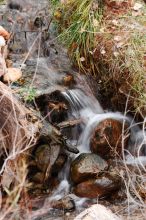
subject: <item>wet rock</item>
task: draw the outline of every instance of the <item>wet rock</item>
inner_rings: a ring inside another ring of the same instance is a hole
[[[22,77],[22,73],[20,69],[16,68],[8,68],[6,73],[5,74],[3,78],[3,81],[7,83],[10,82],[14,82],[21,78]]]
[[[60,154],[55,162],[55,163],[52,168],[52,174],[54,175],[58,174],[61,169],[62,169],[64,165],[67,160],[67,155],[65,154]]]
[[[75,194],[80,197],[94,198],[99,197],[108,196],[113,192],[119,190],[121,185],[121,181],[119,177],[120,176],[108,174],[109,173],[103,173],[102,176],[87,180],[87,181],[81,183],[76,186],[75,185],[74,192]]]
[[[74,220],[121,220],[121,218],[116,215],[109,209],[104,206],[99,204],[94,204],[96,205],[93,205],[89,208],[80,213]]]
[[[49,113],[48,118],[50,118],[50,121],[53,123],[60,123],[66,116],[67,115],[67,111],[68,109],[66,104],[62,102],[54,103],[56,102],[49,102],[48,105],[48,109],[47,107],[48,114],[50,111],[50,115]]]
[[[121,156],[122,154],[122,136],[123,130],[122,132],[123,127],[122,122],[112,119],[106,119],[98,124],[94,131],[93,135],[92,135],[90,144],[90,148],[92,152],[97,154],[106,159],[115,157],[116,156]],[[128,138],[125,138],[124,145],[124,147],[126,147],[128,143]],[[128,127],[126,124],[124,129],[125,131],[125,133]]]
[[[91,153],[84,153],[82,154],[81,154],[72,162],[70,172],[72,181],[75,183],[79,183],[90,178],[97,176],[98,173],[102,171],[107,169],[108,167],[108,165],[106,161],[104,160],[99,156],[95,154]]]
[[[51,153],[51,149],[49,145],[45,144],[40,146],[39,146],[36,151],[35,154],[35,158],[37,166],[42,172],[45,172],[50,162]]]
[[[53,201],[51,205],[52,207],[53,208],[60,209],[68,212],[76,210],[75,209],[75,204],[73,200],[73,199],[68,196],[69,197],[65,197],[59,200],[55,201]]]
[[[48,94],[44,94],[37,97],[36,98],[36,102],[41,112],[46,118],[49,122],[54,123],[59,123],[66,120],[68,115],[68,104],[62,93],[62,91],[58,90],[52,91],[52,88],[49,92],[48,90]]]

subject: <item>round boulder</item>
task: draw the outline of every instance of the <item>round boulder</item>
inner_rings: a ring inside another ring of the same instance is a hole
[[[116,191],[120,188],[121,184],[121,180],[120,180],[119,176],[115,175],[114,176],[107,173],[105,173],[101,176],[96,178],[90,179],[75,186],[74,191],[75,194],[80,197],[93,198],[101,197],[105,196],[109,196],[112,192]]]
[[[95,129],[91,138],[90,144],[90,148],[92,152],[99,155],[105,159],[113,158],[113,157],[122,155],[122,143],[123,131],[123,127],[122,122],[112,119],[105,119],[105,120],[99,123]],[[126,147],[128,139],[129,138],[125,138],[123,147]],[[125,124],[124,133],[125,135],[126,129],[129,127],[126,125]]]
[[[79,183],[90,178],[95,177],[98,175],[100,171],[106,170],[108,167],[108,165],[106,161],[101,158],[101,157],[95,154],[91,153],[83,153],[79,155],[71,164],[70,172],[71,176],[71,180],[75,183]]]

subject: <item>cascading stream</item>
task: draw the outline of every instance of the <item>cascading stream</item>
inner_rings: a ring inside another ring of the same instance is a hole
[[[130,154],[128,155],[126,160],[127,164],[131,164],[138,163],[144,167],[146,163],[146,142],[145,131],[142,131],[133,121],[130,117],[126,116],[121,113],[117,112],[107,112],[103,110],[100,104],[94,95],[86,92],[86,87],[83,89],[79,89],[81,85],[77,84],[74,89],[69,89],[65,88],[61,93],[67,101],[69,105],[68,119],[81,119],[82,123],[80,125],[80,134],[76,128],[70,130],[71,133],[75,133],[71,136],[74,137],[70,140],[73,144],[75,142],[80,152],[78,155],[70,154],[68,160],[65,165],[64,169],[61,170],[58,177],[60,181],[58,188],[54,191],[48,201],[58,200],[70,193],[70,188],[71,186],[69,173],[71,161],[82,153],[86,153],[91,152],[90,147],[90,142],[92,134],[94,130],[98,124],[106,119],[113,119],[121,122],[128,125],[130,129],[130,139],[126,150],[131,152],[133,147],[138,151],[142,151],[143,155],[140,155],[140,157],[135,158]],[[60,64],[58,64],[58,69],[56,70],[54,65],[49,57],[36,58],[37,68],[36,72],[39,72],[39,69],[41,69],[40,78],[42,77],[42,72],[45,77],[45,81],[44,78],[42,84],[45,84],[45,89],[47,89],[51,86],[59,86],[63,76],[66,75],[62,72],[62,68]],[[32,9],[28,10],[28,15],[29,15],[36,10],[40,10],[40,5],[43,9],[48,3],[48,1],[40,1],[32,0],[30,1],[26,1],[26,3],[31,5]],[[81,205],[87,199],[83,199],[76,197],[75,199],[77,207]],[[28,48],[32,42],[33,37],[34,39],[34,34],[29,33],[27,40],[28,42]],[[22,6],[25,4],[22,2]],[[30,36],[30,41],[28,40]],[[36,84],[37,85],[39,79]]]
[[[131,147],[137,149],[137,151],[141,149],[143,144],[145,143],[145,133],[143,133],[140,129],[134,122],[131,118],[126,116],[121,113],[117,112],[104,112],[98,101],[97,101],[95,97],[91,96],[86,96],[86,95],[83,91],[78,89],[73,89],[75,90],[69,90],[65,92],[62,93],[69,103],[71,108],[71,113],[68,117],[75,117],[76,119],[81,118],[82,122],[83,120],[82,127],[82,131],[79,138],[78,143],[78,148],[80,152],[78,155],[72,155],[72,161],[77,156],[78,156],[82,153],[89,153],[91,152],[90,147],[90,142],[92,134],[97,125],[101,122],[107,119],[113,119],[119,121],[124,124],[128,124],[128,126],[130,129],[130,133],[131,133],[129,142],[127,148],[126,146],[127,152],[131,151]],[[125,162],[128,164],[135,164],[136,166],[136,163],[141,164],[143,168],[146,162],[146,157],[144,156],[140,156],[134,159],[135,158],[129,152],[125,157]],[[68,194],[69,192],[69,182],[67,183],[65,177],[60,184],[58,190],[57,188],[58,196],[62,193],[62,185],[64,185],[64,190],[66,190],[66,185],[63,184],[68,184],[67,185],[68,189]],[[80,200],[78,197],[77,199],[78,203]],[[56,198],[56,194],[55,192],[55,197],[53,198]],[[84,200],[80,203],[84,202],[86,200]],[[66,165],[69,166],[69,164]],[[145,144],[144,147],[145,149]]]

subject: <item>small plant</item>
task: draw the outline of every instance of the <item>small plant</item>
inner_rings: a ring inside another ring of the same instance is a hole
[[[22,88],[19,93],[20,93],[21,97],[25,100],[23,101],[30,102],[34,101],[36,94],[36,89],[32,87],[28,88],[24,87],[26,88]]]

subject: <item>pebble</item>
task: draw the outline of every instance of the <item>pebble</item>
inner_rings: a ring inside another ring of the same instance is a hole
[[[20,69],[14,68],[8,68],[7,71],[3,77],[3,81],[7,83],[10,82],[14,82],[18,80],[22,77],[22,73]]]

